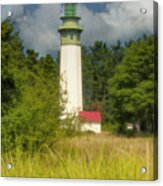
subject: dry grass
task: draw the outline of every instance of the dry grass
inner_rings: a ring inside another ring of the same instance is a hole
[[[98,135],[91,135],[85,136],[75,137],[71,139],[66,139],[60,142],[56,145],[51,148],[45,146],[41,149],[42,152],[33,154],[23,153],[16,149],[14,156],[9,153],[3,155],[2,160],[2,176],[23,177],[37,177],[60,178],[76,178],[99,179],[112,179],[145,180],[154,180],[153,169],[153,138],[151,137],[141,138],[143,137],[132,138],[118,137],[114,135],[110,135],[106,133]],[[140,168],[146,166],[147,172],[143,174],[140,173]],[[6,163],[12,163],[13,167],[9,170],[6,169]]]

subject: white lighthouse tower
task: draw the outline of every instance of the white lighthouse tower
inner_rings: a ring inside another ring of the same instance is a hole
[[[79,24],[80,17],[77,16],[77,10],[76,12],[77,4],[71,3],[66,3],[68,4],[64,4],[64,15],[60,19],[64,22],[63,23],[59,28],[59,32],[61,37],[60,62],[60,67],[61,83],[61,87],[63,91],[66,91],[64,98],[66,98],[66,103],[64,106],[66,114],[67,113],[74,113],[78,114],[80,112],[79,111],[83,110],[82,86],[82,79],[81,58],[81,52],[80,37],[82,30],[82,29]]]

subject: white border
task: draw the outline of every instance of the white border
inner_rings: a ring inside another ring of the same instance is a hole
[[[9,186],[13,185],[18,186],[27,186],[31,185],[40,186],[44,186],[48,184],[48,186],[54,185],[67,186],[78,186],[82,185],[89,186],[100,185],[98,186],[105,185],[119,185],[123,186],[130,185],[137,186],[138,184],[141,185],[145,185],[149,186],[154,184],[162,186],[163,184],[163,179],[161,175],[163,171],[163,146],[162,148],[163,142],[163,114],[160,113],[163,109],[163,51],[162,53],[163,47],[163,41],[161,33],[163,33],[163,1],[161,0],[156,0],[159,4],[159,56],[159,180],[158,180],[154,182],[145,181],[147,182],[139,181],[111,181],[91,180],[75,180],[55,179],[39,179],[19,178],[0,178],[0,185],[5,186]],[[103,0],[95,0],[97,1],[92,0],[86,1],[88,0],[54,0],[23,0],[1,0],[1,4],[30,4],[51,3],[72,2],[106,2],[106,0],[102,1]],[[111,0],[111,2],[116,1],[121,1],[119,0]]]

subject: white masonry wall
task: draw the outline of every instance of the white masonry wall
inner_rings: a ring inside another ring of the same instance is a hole
[[[72,113],[76,112],[77,113],[83,109],[82,90],[82,78],[81,59],[81,47],[77,45],[65,45],[61,46],[60,72],[61,78],[62,76],[61,84],[62,90],[66,90],[68,95],[63,97],[67,99],[67,103],[65,106],[65,112],[68,113]]]
[[[96,133],[100,133],[101,131],[101,124],[97,123],[84,123],[83,125],[82,123],[81,130],[82,131],[92,131]]]

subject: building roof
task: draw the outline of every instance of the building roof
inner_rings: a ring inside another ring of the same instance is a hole
[[[89,122],[93,122],[101,124],[102,120],[101,112],[95,111],[81,111],[80,110],[79,115],[81,119],[86,121]]]

